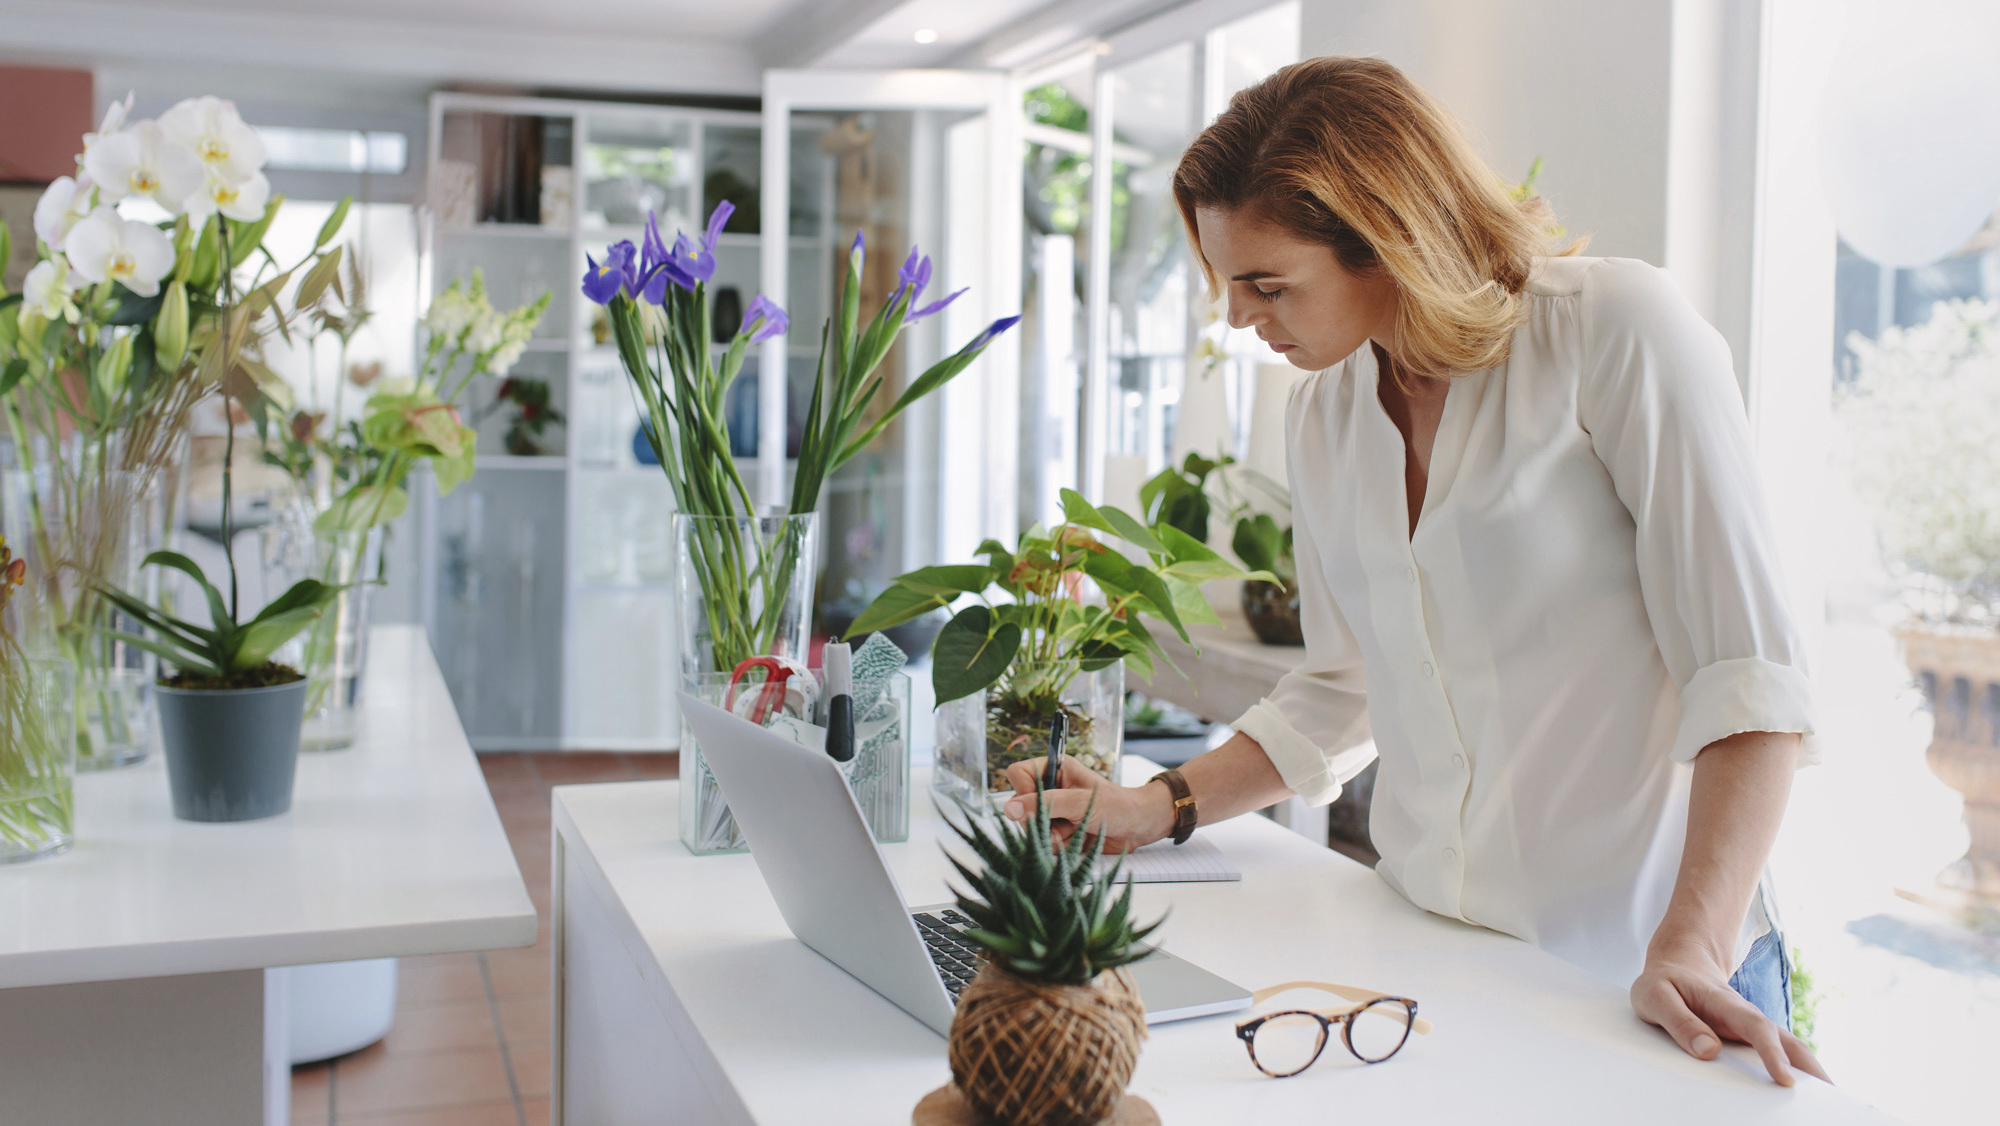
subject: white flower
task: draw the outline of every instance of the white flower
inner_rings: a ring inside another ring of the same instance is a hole
[[[87,180],[81,183],[65,175],[54,180],[40,198],[35,209],[33,224],[37,237],[53,251],[62,251],[69,231],[89,210],[91,186]]]
[[[159,117],[158,124],[168,137],[193,153],[200,160],[210,177],[241,185],[258,173],[267,160],[266,146],[255,131],[244,122],[232,102],[212,96],[184,99]]]
[[[473,301],[462,292],[456,281],[434,299],[425,318],[425,324],[429,331],[448,340],[456,340],[472,323],[477,313],[477,308]]]
[[[84,153],[83,162],[86,173],[99,187],[101,203],[114,203],[132,196],[151,198],[171,212],[178,214],[187,198],[201,188],[203,177],[202,164],[190,150],[168,138],[156,122],[146,121],[122,131],[100,136]]]
[[[66,252],[70,267],[79,279],[92,283],[116,281],[138,296],[149,297],[159,293],[160,281],[173,269],[176,257],[170,238],[156,227],[142,222],[123,219],[110,207],[101,206],[70,231]]]
[[[111,103],[101,124],[96,132],[86,133],[83,138],[86,149],[101,138],[115,133],[123,128],[135,100],[135,92],[129,91],[124,99]]]
[[[256,172],[242,182],[232,182],[211,172],[203,188],[185,199],[185,211],[197,224],[218,211],[226,217],[240,221],[253,221],[262,217],[270,196],[270,184],[262,172]]]
[[[74,324],[79,318],[79,311],[72,300],[74,292],[69,280],[69,265],[63,257],[58,256],[37,263],[28,273],[24,282],[22,316],[37,314],[49,321],[61,319]]]
[[[478,311],[465,338],[465,348],[476,354],[488,353],[498,348],[503,341],[507,320],[488,306]]]

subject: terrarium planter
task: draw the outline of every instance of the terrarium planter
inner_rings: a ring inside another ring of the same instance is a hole
[[[74,733],[73,668],[67,660],[17,658],[0,675],[0,864],[26,861],[67,851],[73,839],[73,787],[76,745]]]
[[[1019,1126],[1098,1126],[1130,1117],[1117,1114],[1146,1036],[1143,1006],[1128,974],[1123,969],[1104,972],[1086,986],[1028,981],[989,961],[961,993],[947,1043],[954,1088],[977,1121]]]
[[[1065,752],[1102,776],[1115,780],[1122,747],[1124,703],[1124,668],[1121,660],[1101,670],[1083,671],[1073,662],[1015,665],[991,688],[938,706],[936,721],[937,760],[932,789],[972,809],[1013,792],[1004,775],[1008,766],[1016,762],[1047,757],[1049,729],[1058,704],[1070,719]]]
[[[226,822],[263,819],[288,812],[291,802],[308,682],[303,678],[289,683],[259,688],[211,690],[174,688],[160,683],[155,690],[175,816],[183,821]]]
[[[1919,627],[1901,631],[1906,662],[1921,684],[1934,716],[1934,733],[1926,758],[1935,775],[1965,797],[1964,813],[1971,840],[1967,854],[1940,873],[1937,881],[1945,888],[1977,898],[1986,912],[2000,912],[2000,636],[1986,630]]]
[[[1240,603],[1246,620],[1262,644],[1281,646],[1300,646],[1304,644],[1299,612],[1299,590],[1295,583],[1278,584],[1259,580],[1247,580],[1242,585]]]

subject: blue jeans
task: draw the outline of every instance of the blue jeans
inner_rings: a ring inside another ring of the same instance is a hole
[[[1783,1030],[1790,1031],[1791,994],[1789,961],[1782,934],[1774,929],[1756,939],[1744,961],[1729,981],[1729,986],[1761,1011]]]

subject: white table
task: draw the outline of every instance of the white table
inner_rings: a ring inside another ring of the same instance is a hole
[[[538,931],[535,910],[427,642],[416,627],[383,627],[373,634],[358,741],[347,751],[301,755],[292,810],[278,818],[230,825],[175,821],[160,756],[132,769],[81,776],[76,787],[77,843],[63,856],[0,870],[0,1121],[48,1124],[216,1126],[288,1120],[289,1083],[282,984],[271,967],[531,945]]]
[[[1437,1027],[1386,1065],[1361,1067],[1334,1044],[1309,1073],[1288,1080],[1267,1080],[1253,1069],[1228,1015],[1153,1027],[1132,1083],[1170,1125],[1344,1121],[1360,1123],[1829,1124],[1891,1122],[1887,1117],[1810,1078],[1788,1091],[1766,1081],[1748,1049],[1731,1048],[1720,1062],[1697,1062],[1632,1014],[1623,992],[1519,941],[1418,911],[1367,869],[1256,816],[1203,829],[1246,873],[1242,882],[1141,886],[1136,899],[1143,919],[1172,908],[1162,934],[1173,951],[1250,988],[1296,979],[1326,980],[1411,995]],[[595,1126],[635,1123],[887,1125],[906,1121],[918,1098],[949,1079],[944,1040],[790,936],[749,855],[695,858],[677,842],[675,782],[561,787],[555,791],[555,1123]],[[910,842],[883,848],[910,904],[945,901],[944,866],[923,771],[917,773]]]

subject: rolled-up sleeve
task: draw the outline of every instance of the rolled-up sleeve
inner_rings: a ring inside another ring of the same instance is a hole
[[[1815,761],[1812,691],[1770,524],[1744,411],[1725,342],[1683,298],[1667,275],[1642,263],[1608,260],[1598,265],[1585,289],[1585,371],[1579,398],[1580,419],[1636,526],[1637,564],[1646,613],[1668,671],[1680,690],[1679,724],[1670,756],[1690,763],[1707,744],[1746,731],[1797,732],[1806,737],[1802,762]]]
[[[1333,597],[1309,524],[1295,508],[1293,515],[1295,561],[1300,591],[1301,627],[1305,642],[1306,660],[1281,679],[1270,694],[1233,723],[1234,729],[1255,739],[1290,789],[1310,805],[1326,805],[1339,796],[1343,784],[1361,772],[1376,755],[1369,731],[1363,666],[1357,641]]]

